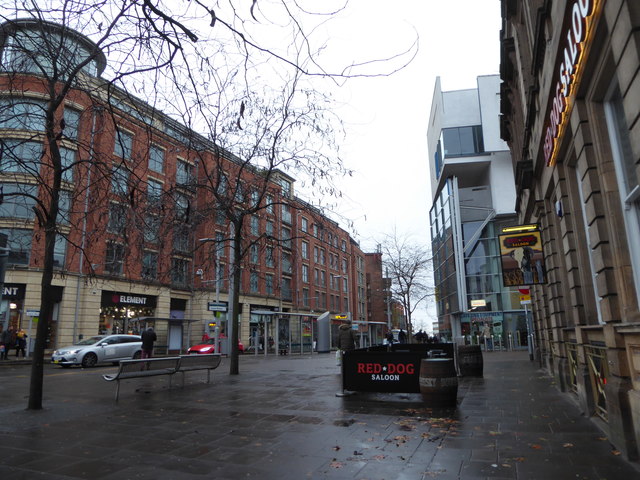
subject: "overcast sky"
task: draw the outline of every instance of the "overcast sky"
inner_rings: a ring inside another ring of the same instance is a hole
[[[355,221],[358,239],[365,250],[374,250],[381,235],[394,229],[428,242],[428,213],[431,202],[428,174],[426,133],[435,79],[440,75],[443,90],[476,88],[476,76],[499,73],[500,0],[397,0],[393,2],[378,0],[352,0],[349,19],[358,21],[344,21],[344,31],[332,24],[339,34],[371,41],[372,56],[382,43],[399,49],[409,44],[417,33],[421,42],[417,58],[404,70],[387,78],[351,80],[341,92],[348,104],[344,109],[348,136],[341,152],[348,165],[357,171],[356,175],[343,183],[343,190],[348,197],[341,212],[346,217]]]
[[[357,171],[354,177],[341,182],[346,199],[339,213],[355,223],[355,236],[365,251],[374,251],[384,234],[392,232],[394,228],[401,234],[410,235],[414,241],[429,244],[428,213],[431,205],[426,134],[435,80],[440,75],[444,91],[476,87],[476,76],[499,73],[500,0],[397,0],[393,2],[378,0],[351,0],[351,13],[342,24],[332,24],[332,34],[354,39],[363,51],[386,53],[408,46],[417,33],[420,41],[419,52],[412,64],[404,70],[387,78],[352,80],[340,91],[346,103],[343,114],[348,134],[341,153],[348,166]],[[414,315],[416,324],[425,328],[436,319],[433,305],[427,310],[421,307]]]

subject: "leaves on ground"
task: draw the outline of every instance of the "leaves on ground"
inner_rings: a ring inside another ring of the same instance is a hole
[[[345,465],[341,462],[337,461],[333,461],[330,463],[330,467],[337,469],[341,468]]]
[[[612,450],[612,452],[611,452],[614,456],[618,456],[621,455],[621,452],[617,450]]]
[[[569,448],[574,447],[574,444],[570,443],[564,443],[563,446],[565,448]]]
[[[541,445],[537,444],[532,444],[530,445],[532,449],[539,450],[543,448]]]

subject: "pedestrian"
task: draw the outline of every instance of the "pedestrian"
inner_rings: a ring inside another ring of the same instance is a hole
[[[399,343],[404,344],[405,344],[407,340],[407,336],[405,332],[402,329],[399,331],[398,338]]]
[[[9,351],[11,347],[15,345],[15,336],[13,331],[13,327],[9,326],[8,328],[4,330],[0,335],[0,344],[3,347],[0,358],[1,359],[7,360]]]
[[[142,351],[141,358],[143,359],[152,357],[154,343],[157,339],[157,335],[151,326],[148,329],[143,332],[141,336],[142,342]]]
[[[16,335],[16,358],[18,358],[21,351],[24,359],[26,356],[26,348],[27,342],[26,340],[28,336],[25,331],[25,330],[21,328]]]
[[[385,338],[387,345],[392,345],[394,341],[394,337],[392,331],[388,330],[390,331],[387,331]]]
[[[340,366],[344,352],[354,350],[356,347],[356,335],[352,327],[352,323],[350,320],[340,325],[339,330],[337,347],[338,349],[336,353],[337,365]]]

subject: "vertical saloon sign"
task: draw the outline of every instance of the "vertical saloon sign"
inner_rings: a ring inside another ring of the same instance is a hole
[[[560,55],[560,62],[550,110],[546,125],[543,148],[546,165],[551,166],[556,163],[558,151],[558,142],[566,128],[583,71],[586,54],[593,40],[593,26],[600,13],[604,0],[576,0],[571,4],[570,15],[570,20],[564,32],[560,45],[564,44],[564,48]]]

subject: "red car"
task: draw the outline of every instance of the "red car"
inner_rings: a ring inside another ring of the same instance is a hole
[[[210,354],[215,353],[215,338],[210,338],[199,344],[190,347],[187,351],[188,354]],[[239,353],[244,353],[244,345],[238,340],[238,349]],[[220,343],[226,342],[226,337],[220,337],[219,339]]]

